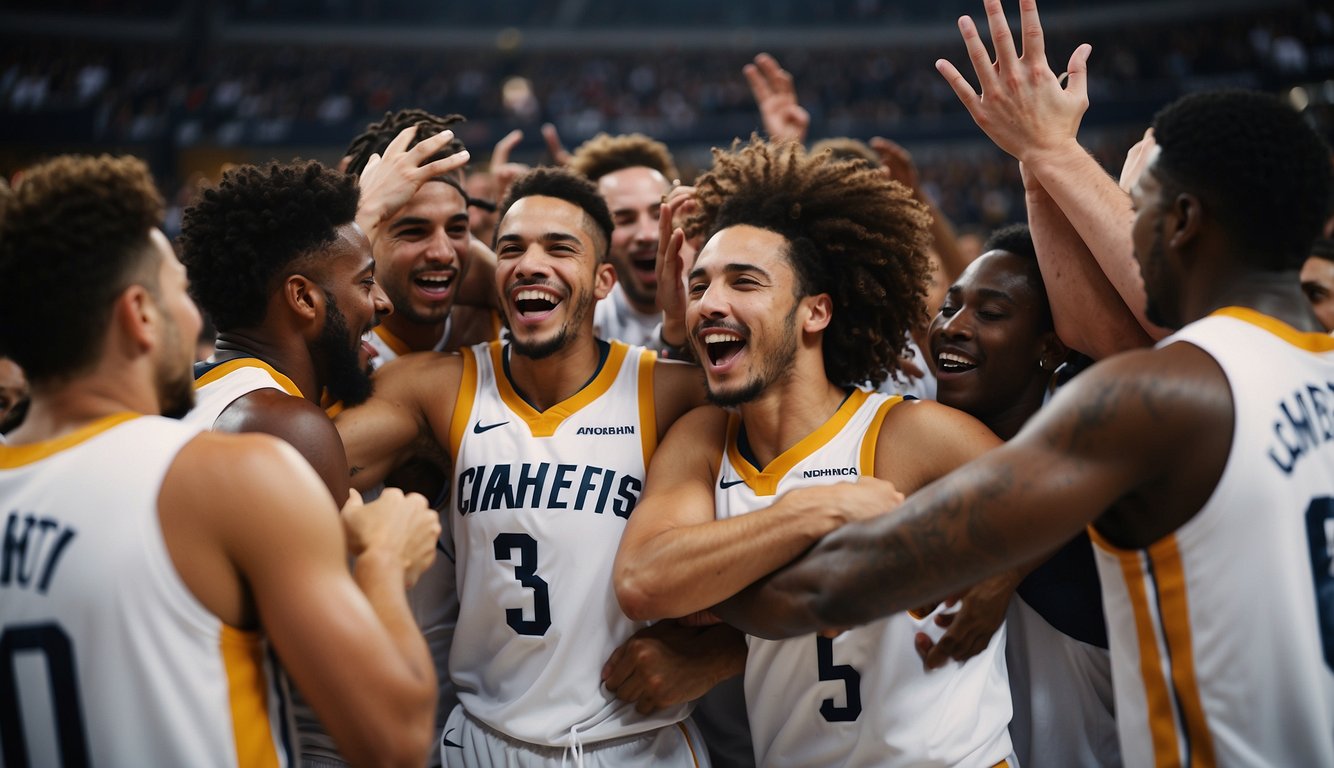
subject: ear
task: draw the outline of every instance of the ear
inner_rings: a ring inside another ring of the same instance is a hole
[[[1054,331],[1048,331],[1040,341],[1040,348],[1039,365],[1044,371],[1053,372],[1065,362],[1069,355],[1069,351],[1065,344],[1059,339]]]
[[[800,299],[803,306],[803,315],[801,323],[801,328],[804,333],[818,333],[824,331],[832,320],[832,298],[826,293],[822,293]]]
[[[610,293],[616,282],[616,276],[614,267],[610,263],[604,262],[599,262],[595,268],[594,295],[597,300],[605,299]]]
[[[132,351],[140,353],[150,350],[157,345],[161,318],[160,311],[155,300],[145,287],[138,285],[131,285],[125,289],[115,302],[113,315],[117,326],[122,332]]]
[[[321,325],[325,314],[327,300],[322,288],[306,276],[292,273],[285,278],[282,285],[282,300],[287,309],[296,315],[304,324]]]
[[[1165,227],[1166,242],[1173,250],[1180,251],[1199,237],[1205,225],[1206,212],[1201,200],[1195,195],[1190,193],[1182,193],[1177,195],[1171,206],[1170,230]]]

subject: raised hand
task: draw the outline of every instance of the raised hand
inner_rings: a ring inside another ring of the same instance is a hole
[[[383,156],[373,153],[359,179],[361,194],[357,215],[357,222],[371,241],[380,225],[407,204],[425,182],[432,178],[454,172],[463,167],[471,157],[466,150],[427,163],[428,158],[442,150],[454,137],[453,131],[446,130],[425,139],[414,146],[409,146],[417,131],[417,126],[410,126],[399,133],[386,148]]]
[[[920,183],[919,174],[911,155],[905,148],[893,141],[877,136],[870,140],[869,145],[877,154],[884,166],[890,178],[902,184],[916,195],[919,191]]]
[[[515,147],[523,139],[523,132],[518,129],[514,129],[499,140],[493,150],[491,161],[491,172],[496,183],[496,195],[495,199],[498,205],[505,199],[509,188],[515,180],[531,169],[527,164],[510,162],[510,155]]]
[[[693,197],[679,197],[672,199],[670,195],[662,204],[659,215],[659,233],[656,266],[657,273],[656,292],[657,303],[663,314],[662,340],[670,346],[680,348],[686,346],[687,329],[685,325],[686,297],[684,282],[685,260],[682,252],[685,241],[684,231],[674,225],[676,211],[682,206],[695,203]]]
[[[1120,188],[1128,195],[1149,163],[1153,148],[1157,147],[1152,128],[1148,128],[1140,141],[1133,145],[1128,152],[1121,171],[1118,183]]]
[[[799,103],[791,74],[784,70],[772,55],[761,53],[755,57],[754,62],[743,67],[743,71],[761,114],[763,126],[771,141],[793,140],[804,144],[811,116]]]
[[[546,123],[540,128],[549,153],[554,163],[563,167],[569,165],[572,155],[563,145],[556,127],[553,123]]]
[[[1023,54],[1018,53],[1000,0],[984,0],[995,56],[993,61],[971,17],[961,17],[958,25],[982,91],[980,96],[954,65],[941,58],[935,65],[979,126],[1000,148],[1022,161],[1028,161],[1032,155],[1073,143],[1088,103],[1087,88],[1087,61],[1092,49],[1088,44],[1080,44],[1072,54],[1067,67],[1068,79],[1064,86],[1048,64],[1044,49],[1044,37],[1035,0],[1019,0]]]

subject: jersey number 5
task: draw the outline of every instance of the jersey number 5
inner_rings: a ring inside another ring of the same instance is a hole
[[[860,691],[860,673],[850,665],[834,665],[833,660],[833,639],[825,637],[817,636],[817,660],[820,681],[842,681],[844,685],[846,702],[845,706],[836,706],[834,698],[826,698],[821,702],[820,713],[827,722],[852,722],[857,720],[862,710]]]
[[[534,617],[531,621],[524,618],[524,610],[520,608],[510,608],[505,611],[507,624],[519,635],[543,636],[551,624],[548,583],[536,574],[537,560],[537,542],[531,535],[516,533],[500,533],[494,541],[494,554],[498,561],[510,561],[515,550],[519,551],[519,561],[514,567],[515,578],[522,585],[533,590],[533,609]]]

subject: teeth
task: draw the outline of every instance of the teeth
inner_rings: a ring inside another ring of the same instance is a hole
[[[965,365],[972,365],[974,364],[972,360],[956,354],[947,352],[943,352],[938,355],[938,362],[943,363],[951,363]]]
[[[705,344],[739,342],[743,340],[734,334],[720,333],[710,333],[705,335],[704,340]]]
[[[452,277],[438,277],[420,276],[417,278],[419,282],[438,284],[442,286],[446,286],[452,283]]]
[[[516,296],[515,301],[535,300],[546,301],[555,304],[560,301],[547,293],[539,290],[533,290],[521,290]]]

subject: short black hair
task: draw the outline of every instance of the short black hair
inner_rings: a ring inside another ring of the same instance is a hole
[[[465,121],[462,115],[454,114],[438,116],[421,109],[405,109],[394,112],[386,112],[382,120],[369,124],[365,130],[351,141],[343,156],[352,158],[346,169],[347,173],[359,176],[366,166],[372,154],[383,155],[386,148],[404,129],[416,125],[418,130],[409,144],[411,148],[424,140]],[[464,144],[456,136],[438,152],[426,159],[423,165],[458,153],[465,149]]]
[[[503,221],[509,210],[520,199],[532,196],[546,196],[563,200],[582,209],[592,223],[591,232],[599,237],[594,238],[600,262],[606,260],[614,226],[607,204],[592,181],[564,169],[543,167],[531,170],[513,183],[499,209],[498,221]]]
[[[149,234],[162,223],[164,204],[145,163],[133,157],[95,156],[61,156],[28,169],[8,200],[0,226],[0,354],[13,358],[31,382],[55,381],[77,375],[93,366],[98,358],[112,305],[127,287],[138,283],[157,296],[159,264]]]
[[[1263,271],[1286,271],[1300,268],[1322,228],[1331,193],[1331,161],[1328,147],[1298,112],[1274,96],[1256,92],[1225,90],[1187,95],[1160,111],[1153,122],[1154,137],[1161,150],[1153,171],[1162,184],[1164,206],[1181,193],[1195,194],[1234,240],[1235,253]]]
[[[1323,238],[1319,238],[1313,243],[1310,255],[1330,261],[1334,261],[1334,240]]]
[[[981,250],[983,254],[998,250],[1020,257],[1025,263],[1030,281],[1037,297],[1042,303],[1041,324],[1046,330],[1055,328],[1044,280],[1038,262],[1035,246],[1029,225],[1025,223],[1013,223],[994,230],[987,239]]]
[[[314,161],[284,163],[266,167],[241,166],[227,172],[217,186],[205,190],[200,200],[183,212],[180,256],[187,269],[194,298],[221,332],[259,325],[264,319],[274,278],[288,270],[295,262],[337,239],[337,229],[354,221],[359,197],[356,177],[331,170]]]

